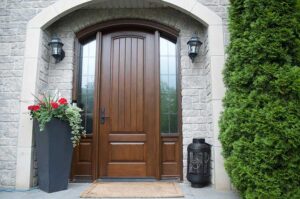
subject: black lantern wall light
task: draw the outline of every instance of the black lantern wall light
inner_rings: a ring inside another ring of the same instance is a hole
[[[55,63],[57,63],[61,61],[62,61],[65,56],[65,53],[63,49],[62,48],[64,44],[62,43],[60,38],[56,37],[53,37],[49,43],[48,44],[51,48],[51,53],[53,57],[54,57],[56,61]]]
[[[188,54],[193,63],[196,56],[198,55],[200,47],[201,47],[202,43],[199,38],[199,37],[195,35],[190,38],[191,39],[187,42],[188,48]]]

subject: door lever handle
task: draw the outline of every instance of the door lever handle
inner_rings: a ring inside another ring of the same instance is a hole
[[[101,108],[100,111],[100,123],[103,124],[105,123],[105,108]]]

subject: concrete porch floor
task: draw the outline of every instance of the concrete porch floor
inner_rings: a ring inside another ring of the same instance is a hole
[[[13,192],[3,191],[2,192],[0,188],[0,198],[3,199],[73,199],[80,198],[80,193],[84,191],[90,184],[88,183],[70,183],[69,186],[68,190],[58,192],[49,194],[42,191],[38,189],[34,189],[29,191],[17,191]],[[239,195],[233,192],[222,192],[214,190],[212,187],[201,188],[199,189],[191,188],[189,184],[185,183],[180,183],[180,185],[185,196],[184,198],[191,199],[239,199]]]

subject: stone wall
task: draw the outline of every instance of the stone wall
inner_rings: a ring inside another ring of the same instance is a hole
[[[16,151],[20,111],[19,109],[23,70],[24,58],[24,45],[26,33],[26,26],[27,22],[40,12],[44,8],[59,0],[0,0],[0,111],[0,187],[14,187],[16,174]],[[183,49],[180,54],[185,55],[181,58],[182,74],[187,77],[182,79],[182,84],[191,87],[187,88],[182,91],[183,99],[183,105],[187,107],[192,106],[193,110],[186,109],[183,113],[187,125],[182,126],[185,137],[185,145],[190,142],[191,138],[201,132],[208,135],[210,126],[209,121],[202,123],[203,119],[211,115],[211,109],[208,104],[203,101],[204,99],[209,100],[209,77],[204,80],[199,77],[202,75],[207,76],[208,69],[207,60],[197,60],[195,65],[191,65]],[[49,55],[47,55],[47,48],[44,44],[44,56],[40,63],[39,85],[39,91],[43,91],[47,88],[52,89],[59,87],[64,95],[71,96],[71,75],[73,59],[71,55],[73,52],[74,44],[67,39],[74,40],[74,31],[78,30],[93,22],[88,20],[87,14],[79,17],[87,22],[80,27],[73,23],[72,30],[61,31],[60,33],[64,42],[69,43],[64,48],[68,56],[64,60],[61,64],[54,65],[54,60],[51,58],[49,67]],[[228,44],[227,19],[227,15],[226,10],[229,3],[228,0],[198,0],[222,17],[224,22],[225,34],[225,43]],[[191,19],[186,16],[181,19],[183,23],[181,27],[180,44],[185,45],[193,30],[189,29]],[[185,16],[178,12],[173,16],[162,13],[154,13],[164,15],[164,19],[163,23],[169,24],[169,22],[176,26],[177,22],[172,20],[176,16]],[[190,78],[202,85],[201,91],[196,91],[190,83]],[[202,38],[207,38],[205,30],[200,30],[199,33]],[[45,45],[50,36],[46,33],[43,40]],[[98,19],[104,20],[106,16],[104,11]],[[201,53],[204,55],[207,50],[205,43]],[[106,13],[111,18],[113,13],[117,15],[121,13],[116,12]],[[135,12],[135,15],[144,16],[143,12]],[[199,22],[193,21],[198,24],[194,26],[199,26]],[[152,15],[147,17],[156,18]],[[201,63],[201,67],[196,66]],[[53,31],[50,27],[49,31]]]
[[[229,39],[228,24],[228,13],[227,11],[230,3],[229,0],[197,0],[201,3],[206,6],[213,11],[222,18],[223,22],[224,36],[225,45],[227,46],[230,38]]]
[[[52,0],[0,0],[0,187],[15,187],[16,171],[17,137],[18,136],[19,118],[19,102],[22,82],[24,54],[26,31],[26,23],[44,8],[55,2]]]

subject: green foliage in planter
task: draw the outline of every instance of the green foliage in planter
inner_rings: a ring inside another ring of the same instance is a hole
[[[300,198],[300,63],[300,20],[297,2],[300,6],[300,0],[231,0],[229,11],[229,26],[231,39],[228,49],[228,58],[224,72],[224,79],[227,89],[224,101],[225,109],[220,121],[221,132],[219,138],[223,146],[225,161],[225,166],[234,185],[240,192],[242,197],[248,199],[293,199]]]
[[[56,93],[52,98],[50,95],[42,94],[42,99],[36,98],[38,103],[33,105],[28,106],[28,110],[30,110],[30,115],[32,119],[36,119],[39,125],[40,131],[43,131],[47,123],[51,121],[52,118],[56,118],[68,122],[71,128],[71,135],[72,133],[71,140],[74,148],[80,143],[81,136],[85,136],[85,131],[82,125],[82,121],[80,112],[82,112],[81,109],[68,103],[65,98],[58,98]]]
[[[65,117],[68,119],[66,119],[69,123],[70,126],[72,130],[72,132],[71,132],[73,136],[71,138],[72,142],[74,147],[79,144],[82,135],[86,136],[85,135],[85,131],[82,129],[85,129],[81,126],[82,122],[81,116],[80,112],[82,111],[81,109],[75,106],[69,106],[65,111]]]

